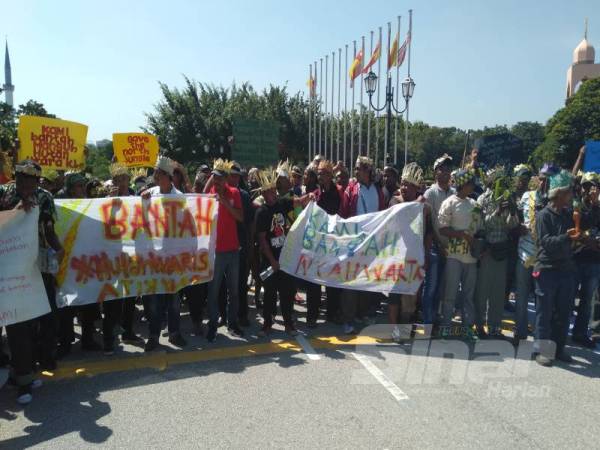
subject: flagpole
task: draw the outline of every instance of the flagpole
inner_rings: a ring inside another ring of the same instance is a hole
[[[338,50],[338,93],[337,100],[338,98],[337,109],[337,155],[336,162],[340,160],[340,120],[341,92],[341,58],[342,50],[340,47]]]
[[[384,156],[383,161],[383,167],[387,166],[388,150],[388,141],[390,138],[388,135],[388,126],[387,122],[392,119],[386,113],[386,124],[384,134],[384,148],[383,152]],[[388,22],[388,49],[387,56],[388,54],[388,59],[386,67],[386,87],[387,85],[387,80],[389,76],[389,71],[390,69],[389,64],[391,52],[391,22]]]
[[[398,145],[398,124],[399,118],[398,114],[395,114],[394,129],[394,164],[397,169],[398,159],[398,153],[397,149]],[[396,95],[395,104],[399,106],[399,73],[400,65],[397,56],[396,75],[396,80],[395,93]],[[401,16],[398,16],[398,27],[397,31],[399,37],[400,36],[401,20]],[[397,44],[400,44],[399,40]]]
[[[328,66],[329,68],[328,61],[328,55],[325,55],[325,97],[324,105],[325,103],[324,114],[324,157],[327,158],[328,146],[328,133],[327,129],[328,121]]]
[[[411,99],[407,100],[406,109],[405,132],[405,153],[404,158],[405,166],[408,162],[408,138],[409,116],[409,105]],[[410,63],[411,59],[412,33],[412,8],[409,11],[409,32],[408,53],[408,60],[407,64],[408,78],[410,78]]]
[[[308,111],[308,160],[310,163],[311,159],[312,135],[312,112],[311,108],[312,102],[313,77],[312,68],[312,64],[309,64],[309,80]]]
[[[347,96],[348,98],[347,92],[347,88],[348,84],[345,80],[348,73],[348,44],[345,44],[345,59],[344,92],[344,113],[343,132],[344,136],[343,149],[343,153],[344,165],[348,164],[347,163]]]
[[[369,101],[368,103],[368,107],[367,128],[367,139],[366,156],[369,156],[370,150],[370,146],[371,124],[371,106]],[[374,32],[370,30],[370,58],[372,58],[373,54],[373,36]],[[369,58],[369,62],[370,64],[370,60]]]
[[[376,145],[375,164],[377,168],[379,159],[379,110],[376,114],[375,124],[376,140]],[[376,92],[377,96],[377,110],[380,106],[380,91],[379,87],[380,83],[381,65],[381,57],[382,51],[378,60],[377,81],[377,88]],[[379,42],[382,43],[382,27],[379,27]]]
[[[355,84],[353,79],[352,81],[352,94],[351,101],[352,99],[351,105],[352,109],[350,125],[351,125],[351,132],[350,153],[350,165],[354,164],[354,125],[355,103],[355,90],[354,88]],[[353,42],[354,50],[353,61],[356,57],[356,39]]]
[[[335,50],[332,53],[332,69],[331,100],[331,116],[330,129],[331,133],[330,142],[330,160],[334,160],[334,105],[335,83]]]
[[[317,83],[320,83],[320,79],[317,78],[317,62],[315,59],[314,64],[315,86],[314,90],[313,105],[313,151],[312,160],[316,156],[317,146],[317,135],[316,124],[317,116],[316,99],[316,95]],[[311,159],[309,165],[312,161]]]
[[[322,107],[322,83],[320,80],[319,98],[319,105],[318,109],[319,117],[319,139],[318,148],[319,154],[322,154],[322,130],[323,126]],[[323,58],[320,58],[320,79],[322,81],[323,69]]]
[[[365,38],[363,35],[361,38],[361,45],[362,59],[360,67],[361,70],[360,75],[360,104],[359,115],[359,141],[358,146],[357,155],[362,155],[362,138],[363,132],[362,128],[363,120],[363,79],[364,77],[362,71],[363,64],[364,58],[365,52],[364,54],[365,46]]]

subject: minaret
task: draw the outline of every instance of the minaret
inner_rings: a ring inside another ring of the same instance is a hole
[[[13,105],[13,98],[14,86],[12,83],[11,68],[8,47],[8,45],[6,41],[5,50],[5,82],[2,87],[4,91],[5,95],[5,102],[12,107]]]
[[[567,82],[566,97],[567,99],[574,95],[582,82],[586,80],[600,77],[600,64],[595,64],[595,50],[588,40],[588,22],[586,18],[583,39],[575,49],[573,53],[573,62],[567,72]]]

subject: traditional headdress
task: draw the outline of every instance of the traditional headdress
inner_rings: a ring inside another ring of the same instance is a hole
[[[32,160],[24,160],[20,162],[15,166],[15,173],[18,173],[31,176],[37,177],[41,177],[42,171],[41,166],[36,162]]]
[[[223,159],[219,158],[213,162],[213,167],[212,174],[218,176],[222,176],[220,177],[226,176],[230,173],[231,169],[233,163],[232,162],[225,159]]]
[[[277,176],[278,177],[290,178],[289,177],[290,169],[290,165],[289,160],[284,160],[286,161],[281,161],[278,165],[276,170]]]
[[[495,166],[485,172],[485,177],[484,181],[488,186],[492,185],[497,182],[496,181],[505,176],[505,168],[502,166]]]
[[[174,161],[169,158],[165,156],[159,156],[156,161],[155,168],[161,170],[165,172],[171,176],[173,176],[175,167]]]
[[[279,175],[278,175],[277,171],[270,167],[258,171],[255,176],[261,192],[263,192],[267,190],[276,188],[276,181]]]
[[[110,174],[112,179],[125,175],[129,177],[130,177],[130,174],[128,169],[127,166],[121,163],[113,163],[110,167]]]
[[[302,169],[298,166],[293,166],[291,172],[295,175],[302,176],[303,174],[303,173]],[[320,163],[319,164],[320,166]]]
[[[415,161],[404,166],[401,177],[402,181],[407,182],[416,186],[421,186],[423,179],[423,170]]]
[[[319,164],[318,165],[317,169],[320,168],[327,171],[331,173],[333,173],[333,169],[334,167],[332,162],[328,160],[321,160]]]
[[[232,163],[230,171],[230,174],[237,175],[242,175],[242,169],[240,164],[235,161],[230,162]]]
[[[599,181],[599,175],[593,172],[586,172],[582,175],[580,184],[592,183],[590,184],[598,185]]]
[[[531,177],[533,173],[533,169],[529,165],[525,164],[520,164],[513,168],[513,175],[517,177],[527,176]]]
[[[88,180],[83,173],[76,171],[70,171],[66,173],[65,174],[65,186],[67,190],[69,190],[75,185],[81,183],[87,183]]]
[[[135,169],[132,169],[130,172],[131,176],[134,181],[144,177],[144,180],[147,176],[147,169],[145,168],[139,168]]]
[[[474,172],[470,169],[459,169],[453,172],[452,177],[457,188],[460,188],[470,182],[475,182],[475,176]]]
[[[573,180],[573,178],[571,174],[565,170],[561,170],[560,172],[556,174],[549,177],[549,188],[548,197],[553,198],[560,192],[571,188]]]
[[[59,173],[55,170],[44,167],[43,169],[42,167],[42,172],[41,177],[51,182],[53,182],[57,180],[59,176]]]
[[[435,160],[433,167],[434,170],[436,170],[445,164],[451,165],[453,158],[447,154],[445,153],[440,157]]]
[[[373,166],[373,162],[372,159],[366,156],[358,156],[356,162],[356,166],[363,165],[367,165],[371,167]]]
[[[542,167],[539,172],[539,175],[545,177],[549,177],[557,174],[560,172],[560,168],[554,164],[550,162],[546,162]]]

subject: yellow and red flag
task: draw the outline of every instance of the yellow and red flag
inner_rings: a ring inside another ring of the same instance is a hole
[[[361,74],[362,70],[363,55],[362,48],[356,55],[354,61],[353,61],[349,71],[350,81],[350,86],[353,86],[353,81]]]
[[[398,45],[399,35],[397,34],[393,42],[388,55],[388,64],[387,69],[388,71],[393,67],[395,66],[397,62],[398,52]]]
[[[315,78],[311,75],[308,81],[307,80],[307,85],[309,88],[309,92],[310,98],[314,98],[316,95],[316,78]]]
[[[411,35],[409,31],[404,42],[398,51],[397,62],[399,68],[402,64],[406,56],[407,48],[410,43],[411,39]]]
[[[380,57],[381,53],[381,41],[379,41],[371,56],[371,57],[368,63],[364,68],[362,72],[365,74],[368,73],[371,68]]]

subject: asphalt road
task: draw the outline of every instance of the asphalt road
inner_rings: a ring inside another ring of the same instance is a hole
[[[422,338],[399,346],[385,339],[389,330],[375,326],[366,328],[358,338],[340,337],[339,327],[324,325],[296,341],[279,332],[269,340],[256,338],[257,325],[252,325],[246,339],[234,339],[222,334],[214,345],[192,336],[185,351],[167,348],[148,356],[139,349],[127,346],[111,357],[75,353],[34,394],[34,401],[23,409],[15,403],[15,390],[7,386],[0,390],[0,449],[39,448],[81,448],[98,445],[114,448],[420,448],[442,447],[463,448],[598,448],[598,406],[600,402],[600,351],[569,347],[576,364],[559,364],[547,369],[530,362],[526,351],[517,359],[507,342],[486,342],[476,349],[454,341],[432,341]]]

